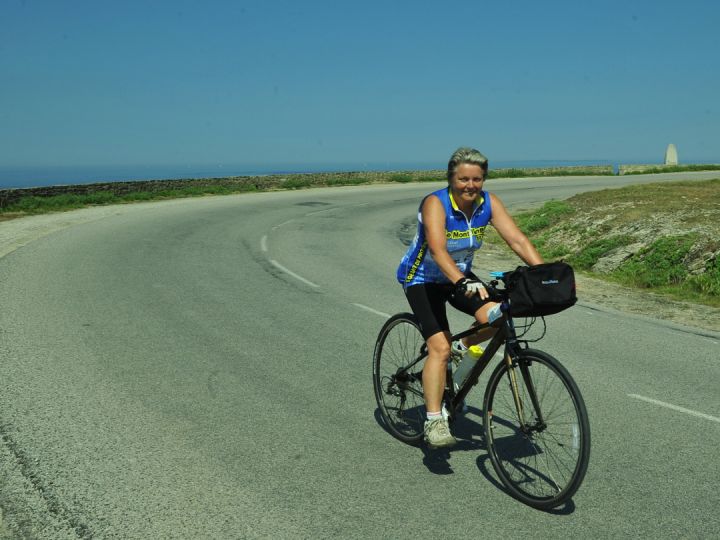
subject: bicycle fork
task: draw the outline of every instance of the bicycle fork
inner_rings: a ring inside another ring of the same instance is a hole
[[[528,365],[518,361],[514,361],[511,354],[506,350],[505,354],[508,376],[521,430],[526,433],[534,430],[541,431],[546,427],[534,384],[528,368]],[[532,423],[528,423],[526,416],[526,409],[521,392],[516,367],[520,372],[528,395],[535,413],[536,424],[532,427]]]
[[[517,381],[514,364],[510,355],[506,350],[505,359],[508,368],[507,370],[511,388],[521,428],[524,429],[526,424],[525,419],[524,408]]]

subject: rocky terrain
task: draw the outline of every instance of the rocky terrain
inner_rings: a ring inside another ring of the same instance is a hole
[[[720,255],[720,182],[711,184],[703,183],[684,185],[681,194],[676,198],[670,198],[670,185],[656,185],[649,191],[642,192],[634,188],[626,188],[603,198],[599,205],[585,193],[568,200],[575,209],[575,213],[564,218],[556,225],[547,228],[540,233],[545,239],[545,247],[570,254],[580,252],[591,242],[597,242],[602,239],[613,239],[617,245],[600,254],[590,270],[599,274],[608,273],[620,268],[624,262],[648,249],[659,239],[685,237],[688,242],[689,250],[683,256],[683,265],[690,275],[699,275],[714,265]],[[631,200],[622,200],[622,193],[635,193]]]
[[[524,225],[532,230],[528,234],[536,244],[542,246],[549,260],[566,259],[585,272],[578,273],[579,298],[627,312],[650,316],[700,328],[720,331],[720,308],[674,300],[658,293],[665,284],[681,285],[707,299],[720,297],[720,180],[708,181],[636,185],[590,193],[582,193],[556,204],[554,212],[549,207],[546,216],[536,211]],[[633,280],[638,287],[623,287],[608,277]],[[489,235],[489,241],[498,244],[498,236]]]
[[[646,290],[627,287],[581,273],[576,273],[577,293],[580,305],[590,304],[640,316],[658,319],[701,330],[720,332],[720,308],[687,302],[680,302]],[[502,246],[495,244],[486,243],[476,257],[476,267],[485,271],[501,268],[512,269],[521,264],[520,260]]]

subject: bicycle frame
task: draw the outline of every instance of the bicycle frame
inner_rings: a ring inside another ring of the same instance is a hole
[[[469,392],[477,383],[480,376],[496,353],[505,342],[508,335],[508,326],[512,324],[510,318],[504,318],[503,323],[485,348],[482,355],[477,361],[461,386],[456,392],[452,383],[450,364],[448,364],[448,370],[446,378],[446,385],[451,396],[450,403],[450,410],[453,415],[461,405]],[[455,341],[474,334],[479,331],[490,326],[488,323],[474,326],[467,330],[458,334],[452,336],[451,341]],[[514,329],[512,329],[512,333],[514,336]]]
[[[527,432],[535,430],[543,430],[546,426],[533,382],[527,364],[517,364],[518,353],[521,347],[521,342],[517,338],[513,320],[508,314],[508,307],[504,302],[502,307],[503,315],[502,321],[497,331],[459,389],[455,392],[451,377],[451,369],[449,365],[446,380],[446,390],[450,396],[450,411],[452,416],[461,407],[468,393],[478,382],[480,376],[502,345],[505,344],[504,359],[508,366],[508,374],[520,425],[522,431]],[[515,366],[519,368],[529,395],[535,414],[536,421],[532,426],[526,421],[525,406],[521,398],[517,383]],[[455,341],[475,333],[490,326],[488,323],[474,326],[467,330],[452,336],[450,340]]]
[[[468,422],[478,421],[472,416],[480,416],[488,455],[499,478],[512,495],[532,507],[543,509],[554,508],[566,501],[576,492],[586,472],[590,447],[590,433],[587,412],[577,385],[562,364],[552,356],[530,346],[544,337],[547,329],[542,318],[542,333],[528,333],[537,319],[531,318],[514,320],[505,289],[496,289],[497,281],[490,281],[488,289],[492,300],[500,303],[502,316],[491,324],[476,323],[453,336],[448,331],[438,344],[446,351],[449,344],[441,345],[445,338],[455,343],[446,366],[441,363],[442,357],[433,357],[432,369],[446,368],[442,400],[444,416],[452,423],[468,411],[466,404],[469,393],[479,382],[488,365],[492,364],[480,410],[470,408]],[[427,427],[423,374],[428,352],[417,317],[407,313],[398,313],[387,321],[378,336],[373,357],[373,386],[383,424],[393,436],[409,444],[419,444]],[[478,359],[472,352],[467,353],[458,367],[457,341],[464,338],[471,343],[483,339],[485,349]]]
[[[508,373],[520,425],[523,431],[542,430],[545,426],[540,405],[533,382],[526,365],[519,365],[520,372],[528,392],[535,414],[536,422],[532,426],[526,421],[525,406],[521,398],[516,378],[517,374],[514,368],[518,366],[517,360],[521,342],[517,337],[512,317],[508,313],[509,306],[503,301],[502,308],[503,315],[497,327],[497,331],[486,347],[482,355],[476,362],[460,388],[455,391],[452,379],[452,372],[449,362],[446,379],[446,393],[449,400],[449,411],[452,417],[462,405],[468,393],[478,382],[479,378],[499,349],[504,345],[504,359],[508,366]],[[410,373],[411,369],[427,356],[427,347],[425,343],[421,348],[419,355],[411,364],[395,373],[394,382],[400,381],[404,379],[422,379],[422,371],[415,373]],[[474,334],[483,329],[490,327],[488,323],[474,325],[465,331],[450,336],[452,342]]]

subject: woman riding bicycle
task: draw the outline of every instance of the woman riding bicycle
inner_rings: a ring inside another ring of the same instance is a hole
[[[470,148],[458,148],[449,159],[447,173],[448,187],[429,194],[422,201],[419,208],[417,234],[397,269],[397,279],[402,285],[411,308],[418,320],[429,351],[422,374],[423,390],[427,413],[424,429],[425,442],[432,448],[452,446],[457,442],[450,432],[447,419],[443,414],[442,396],[444,391],[448,360],[451,352],[450,334],[445,305],[448,301],[456,309],[475,317],[479,323],[491,323],[500,316],[499,304],[488,300],[488,293],[483,284],[471,271],[474,252],[481,247],[486,226],[490,223],[514,252],[528,265],[541,264],[543,260],[533,245],[517,226],[498,197],[482,189],[488,169],[488,160],[481,152]],[[468,343],[458,344],[461,349],[492,337],[492,328],[475,335]]]

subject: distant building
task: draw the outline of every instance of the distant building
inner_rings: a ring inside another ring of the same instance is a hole
[[[665,154],[665,158],[664,163],[666,165],[678,165],[678,157],[677,150],[674,144],[670,143],[667,147]]]

